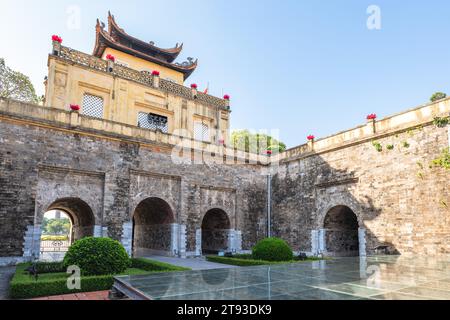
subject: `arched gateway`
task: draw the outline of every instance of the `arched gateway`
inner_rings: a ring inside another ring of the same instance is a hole
[[[325,244],[325,251],[328,255],[337,256],[359,256],[359,228],[356,214],[347,206],[340,205],[335,207],[334,207],[327,212],[324,222]]]
[[[165,201],[159,198],[148,198],[139,203],[134,212],[133,219],[132,251],[134,256],[167,255],[171,255],[172,237],[172,225],[175,221],[173,212],[169,204]]]
[[[221,251],[225,251],[229,250],[229,241],[231,225],[229,218],[226,212],[221,209],[210,209],[205,215],[202,221],[201,230],[201,246],[203,254],[215,254]]]
[[[78,198],[62,198],[53,202],[46,210],[42,217],[43,221],[49,215],[52,219],[57,220],[54,216],[57,213],[61,214],[61,211],[70,221],[70,225],[71,225],[67,240],[46,240],[46,238],[41,238],[39,247],[40,253],[40,259],[45,260],[61,260],[72,243],[82,238],[94,235],[95,219],[92,209],[86,202]]]

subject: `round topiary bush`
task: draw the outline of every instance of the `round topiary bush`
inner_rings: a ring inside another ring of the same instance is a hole
[[[258,260],[275,261],[289,261],[293,260],[293,254],[292,250],[287,243],[283,240],[279,238],[267,238],[260,241],[253,247],[252,252],[253,258]]]
[[[79,267],[83,275],[104,275],[117,274],[125,271],[130,265],[130,260],[126,251],[120,242],[107,238],[100,238],[88,237],[77,241],[73,244],[70,247],[64,258],[63,264],[67,268],[68,266],[75,265]]]

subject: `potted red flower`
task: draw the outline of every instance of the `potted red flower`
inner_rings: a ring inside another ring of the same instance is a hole
[[[316,138],[315,137],[314,135],[311,135],[307,136],[307,138],[308,141],[312,141]]]
[[[80,106],[75,104],[71,104],[70,107],[71,110],[74,111],[78,111],[80,110]]]
[[[225,94],[223,98],[225,100],[230,100],[230,96],[227,94]]]
[[[57,35],[53,35],[52,37],[53,49],[53,55],[58,56],[59,56],[60,52],[61,52],[61,48],[62,38]]]
[[[108,61],[115,62],[115,58],[112,54],[108,54],[107,53],[106,58]]]
[[[191,93],[193,99],[194,97],[194,100],[197,96],[197,88],[198,88],[197,84],[193,83],[190,87],[191,87]]]
[[[367,120],[375,120],[377,117],[377,115],[375,114],[370,114],[367,116]]]
[[[153,81],[153,85],[155,88],[159,88],[160,82],[160,72],[156,70],[154,70],[153,72],[152,70]]]
[[[60,36],[56,35],[53,35],[52,37],[52,41],[55,42],[59,42],[57,43],[61,44],[63,40]]]

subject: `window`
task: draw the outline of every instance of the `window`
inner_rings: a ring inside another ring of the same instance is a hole
[[[103,118],[104,114],[104,103],[103,98],[96,96],[88,94],[84,94],[83,99],[82,109],[82,113],[85,115],[97,118]]]
[[[148,113],[140,112],[138,114],[138,127],[154,130],[160,130],[164,133],[168,133],[168,119],[167,117],[152,113]]]
[[[194,125],[194,139],[197,140],[208,142],[210,142],[209,131],[209,127],[207,124],[200,122],[195,122]]]

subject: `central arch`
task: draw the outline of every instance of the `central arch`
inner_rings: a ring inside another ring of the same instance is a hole
[[[202,221],[201,229],[202,239],[201,243],[202,247],[202,254],[216,254],[221,251],[228,251],[228,242],[229,232],[231,228],[230,220],[227,214],[224,210],[215,208],[208,211],[205,215]]]
[[[358,220],[356,215],[348,206],[338,205],[329,210],[325,217],[324,223],[325,237],[325,246],[327,254],[334,256],[359,256],[359,240],[358,227],[359,229]]]
[[[133,238],[132,248],[133,256],[148,256],[158,254],[166,255],[171,254],[171,226],[175,221],[173,212],[169,204],[165,201],[159,198],[152,197],[141,201],[136,208],[133,215],[133,231],[132,240]]]

